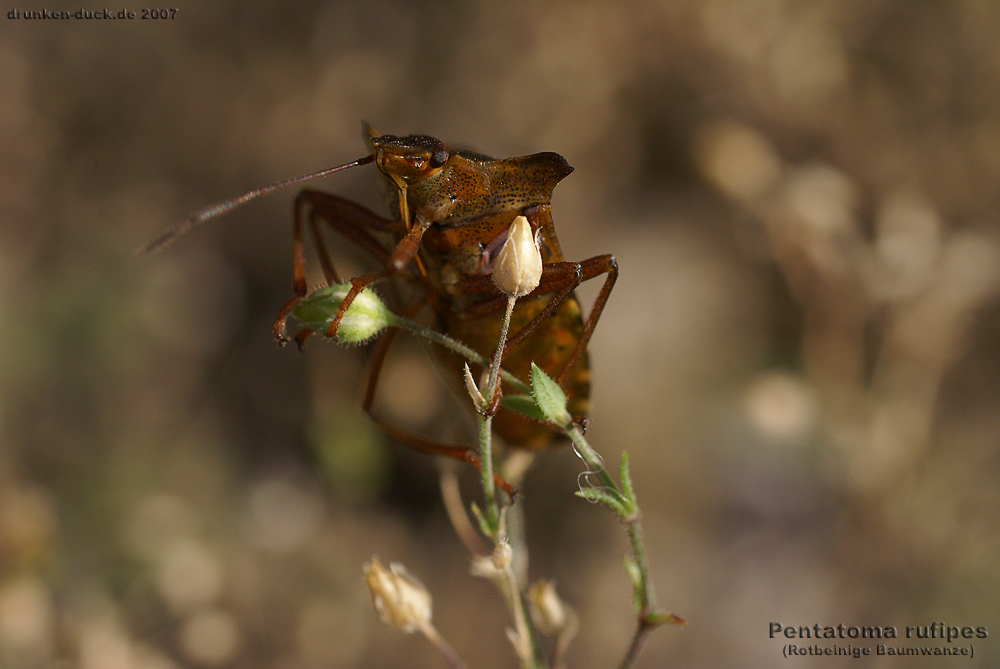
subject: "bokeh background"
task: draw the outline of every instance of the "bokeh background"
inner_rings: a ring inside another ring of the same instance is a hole
[[[0,20],[0,666],[88,669],[269,668],[444,666],[426,642],[379,625],[360,575],[371,555],[404,563],[434,593],[436,625],[472,667],[513,667],[503,609],[489,584],[475,578],[438,500],[435,462],[387,442],[359,409],[367,351],[312,342],[304,353],[272,344],[272,316],[291,293],[291,191],[235,211],[141,263],[131,253],[179,215],[251,187],[360,157],[360,120],[393,134],[423,133],[500,157],[557,150],[577,169],[554,192],[555,219],[567,257],[615,253],[622,273],[593,341],[594,407],[588,435],[610,463],[630,452],[660,604],[691,622],[650,635],[639,667],[913,666],[885,659],[780,658],[782,641],[768,638],[768,625],[987,625],[970,666],[994,666],[1000,652],[1000,345],[1000,10],[992,1],[806,0],[374,2],[180,4],[174,20]],[[569,652],[571,667],[615,666],[632,629],[624,531],[605,512],[574,497],[581,464],[566,447],[540,456],[523,486],[532,578],[549,577],[580,614],[582,631]],[[383,375],[379,412],[417,431],[444,424],[458,436],[468,426],[422,348],[403,338]],[[368,166],[313,184],[385,212],[375,171]],[[347,271],[363,268],[363,258],[342,247],[337,254]],[[76,11],[81,5],[52,1],[45,8]]]

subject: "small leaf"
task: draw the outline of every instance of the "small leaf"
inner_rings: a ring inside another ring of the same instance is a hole
[[[625,505],[623,505],[621,499],[615,495],[605,490],[597,488],[584,488],[574,493],[578,496],[588,501],[602,504],[622,519],[627,520],[629,516],[629,512]]]
[[[637,563],[629,557],[623,558],[623,564],[625,571],[631,582],[633,587],[633,606],[637,612],[641,612],[645,605],[645,599],[642,575],[641,571]]]
[[[472,502],[470,505],[470,509],[478,524],[481,532],[485,535],[491,537],[496,536],[498,529],[493,527],[486,518],[476,503]]]
[[[687,621],[683,618],[674,614],[656,610],[646,614],[643,619],[646,625],[652,627],[668,624],[678,626],[685,626]]]
[[[641,575],[641,571],[635,561],[629,557],[625,557],[623,560],[623,565],[625,570],[635,589],[641,588],[642,579]]]
[[[539,407],[547,420],[558,425],[567,426],[572,421],[566,408],[567,400],[566,395],[555,381],[536,365],[532,362],[531,371],[532,393]]]
[[[622,496],[632,504],[635,505],[635,499],[633,487],[628,466],[628,458],[627,453],[623,451],[621,458],[619,470],[620,479],[622,490]]]
[[[534,398],[528,395],[504,395],[501,399],[501,406],[537,420],[545,421],[546,417],[542,412]]]
[[[477,410],[481,410],[485,408],[487,403],[476,384],[472,376],[468,363],[465,363],[464,368],[464,380],[467,391],[472,399]]]

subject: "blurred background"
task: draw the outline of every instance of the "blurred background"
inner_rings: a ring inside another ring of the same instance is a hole
[[[591,344],[595,397],[588,437],[610,463],[630,454],[660,603],[691,623],[651,633],[638,667],[775,666],[783,641],[768,638],[768,624],[988,626],[969,666],[996,666],[1000,628],[1000,411],[1000,8],[986,1],[677,0],[405,2],[183,3],[173,20],[2,20],[0,41],[0,665],[11,668],[124,669],[444,666],[427,642],[379,625],[360,574],[370,556],[404,563],[433,593],[437,627],[472,667],[513,667],[503,607],[489,584],[468,574],[469,558],[442,512],[433,460],[387,442],[360,409],[367,350],[311,341],[304,353],[273,345],[270,324],[291,291],[291,192],[276,194],[215,221],[151,258],[135,261],[134,250],[186,212],[259,185],[364,156],[360,120],[391,134],[423,133],[495,156],[559,151],[577,170],[554,191],[553,212],[565,253],[571,260],[614,252],[622,273]],[[541,454],[523,485],[532,578],[551,577],[582,618],[569,666],[615,667],[633,631],[624,531],[607,513],[573,496],[582,463],[566,448]],[[467,435],[468,422],[421,347],[403,336],[382,377],[379,412],[425,435],[433,424]],[[312,184],[386,213],[376,173],[369,165]],[[338,245],[345,274],[365,268],[364,258]],[[839,667],[854,660],[798,658],[790,667]],[[863,666],[912,666],[874,657]],[[475,480],[461,469],[466,496]],[[55,0],[46,9],[81,9]],[[598,286],[580,291],[588,305]]]

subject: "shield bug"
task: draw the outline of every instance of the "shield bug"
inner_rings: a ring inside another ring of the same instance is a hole
[[[494,264],[514,218],[524,215],[538,241],[543,263],[539,286],[516,302],[504,355],[504,369],[527,381],[532,361],[557,381],[567,395],[569,412],[583,421],[589,409],[590,375],[587,346],[619,272],[613,255],[601,254],[576,263],[564,259],[550,212],[553,188],[574,170],[560,154],[549,152],[499,159],[464,150],[452,150],[439,140],[425,135],[398,136],[379,134],[365,123],[363,132],[371,153],[353,162],[269,185],[197,211],[174,225],[139,251],[141,256],[160,248],[197,225],[264,194],[349,168],[374,163],[389,184],[391,217],[384,217],[343,197],[313,190],[302,190],[295,199],[293,219],[293,297],[278,311],[273,334],[280,343],[287,343],[286,319],[307,295],[304,244],[305,229],[309,230],[327,283],[343,284],[328,250],[324,232],[334,231],[378,262],[376,270],[348,279],[350,286],[324,334],[333,338],[349,306],[363,289],[386,279],[403,278],[416,287],[419,297],[412,310],[428,305],[436,328],[490,358],[498,340],[507,301],[490,279]],[[373,358],[363,408],[393,437],[419,450],[475,462],[476,454],[469,448],[430,442],[386,423],[372,411],[380,367],[396,333],[392,329],[383,336]],[[509,446],[535,450],[547,448],[557,440],[551,427],[501,406],[494,419],[494,429]],[[605,280],[586,318],[574,291],[582,282],[601,276]],[[446,350],[439,357],[449,376],[461,385],[461,360]],[[311,333],[307,328],[295,336],[301,345]]]

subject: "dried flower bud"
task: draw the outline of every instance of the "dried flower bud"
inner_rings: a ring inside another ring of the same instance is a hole
[[[381,622],[392,626],[406,633],[428,629],[431,621],[431,597],[426,588],[419,581],[409,574],[401,564],[391,563],[388,571],[382,566],[377,557],[373,557],[372,561],[364,566],[365,581],[371,592],[374,606]]]
[[[530,225],[525,216],[517,216],[509,229],[507,239],[497,256],[492,277],[494,283],[503,293],[513,297],[520,297],[528,294],[538,286],[542,272],[542,259]]]
[[[493,561],[492,555],[488,556],[480,556],[473,556],[470,568],[470,572],[473,576],[490,579],[497,579],[502,577],[502,572],[498,570]]]
[[[345,313],[336,332],[336,340],[342,343],[359,344],[375,336],[389,325],[390,311],[371,289],[365,288],[358,294]],[[350,283],[344,283],[316,290],[304,298],[295,308],[292,313],[305,327],[320,334],[326,334],[342,302],[352,287]]]
[[[513,551],[507,539],[503,539],[497,543],[491,556],[492,562],[494,566],[497,570],[505,570],[510,567],[513,557]]]
[[[575,624],[575,612],[559,598],[556,592],[554,582],[547,580],[540,580],[530,586],[527,592],[527,598],[530,612],[536,626],[541,633],[547,636],[554,636],[562,634]]]

